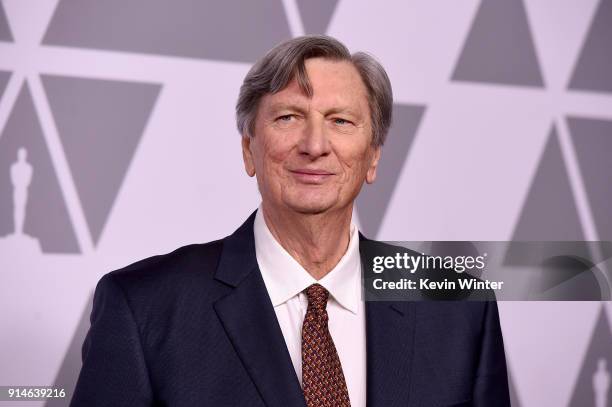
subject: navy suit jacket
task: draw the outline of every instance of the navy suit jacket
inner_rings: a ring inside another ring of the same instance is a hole
[[[83,346],[83,365],[71,403],[72,407],[133,407],[156,406],[179,407],[219,406],[280,407],[306,407],[303,395],[256,260],[253,228],[254,212],[241,227],[224,239],[208,243],[185,246],[168,254],[152,257],[105,275],[99,282],[95,292],[90,328]],[[502,407],[510,405],[504,350],[497,307],[495,301],[471,302],[398,301],[394,302],[366,302],[367,407],[422,406],[473,406]],[[360,235],[360,245],[367,240]]]

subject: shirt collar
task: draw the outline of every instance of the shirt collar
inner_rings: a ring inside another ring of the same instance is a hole
[[[311,284],[318,283],[327,289],[332,297],[342,306],[353,313],[357,313],[360,297],[360,289],[361,263],[359,253],[359,238],[357,228],[352,222],[350,226],[349,244],[347,250],[338,263],[328,274],[318,281],[307,272],[278,242],[271,233],[265,221],[261,206],[257,211],[254,223],[254,235],[257,261],[273,306],[280,305],[301,292]]]

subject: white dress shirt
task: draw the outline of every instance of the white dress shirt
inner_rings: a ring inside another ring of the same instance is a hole
[[[266,223],[261,205],[256,214],[254,225],[255,244],[257,261],[284,337],[298,380],[302,383],[301,333],[308,302],[306,295],[302,291],[314,283],[318,283],[327,289],[330,294],[327,306],[329,318],[329,329],[339,356],[345,378],[352,407],[366,407],[366,351],[365,308],[361,296],[361,262],[359,252],[359,238],[357,228],[351,223],[348,249],[335,267],[326,275],[318,281],[307,272],[278,242],[271,233]]]

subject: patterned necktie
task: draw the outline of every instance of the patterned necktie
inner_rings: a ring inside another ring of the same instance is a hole
[[[304,396],[308,407],[351,407],[347,388],[339,357],[328,328],[328,315],[326,309],[329,293],[325,288],[318,284],[313,284],[305,290],[308,300],[308,308],[304,319],[302,333],[302,380]]]

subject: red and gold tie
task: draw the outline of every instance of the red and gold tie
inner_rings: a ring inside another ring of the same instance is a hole
[[[302,331],[302,385],[307,407],[351,407],[347,388],[340,360],[328,328],[328,315],[326,309],[329,293],[325,288],[318,284],[313,284],[305,290],[308,300],[308,308],[304,319]]]

